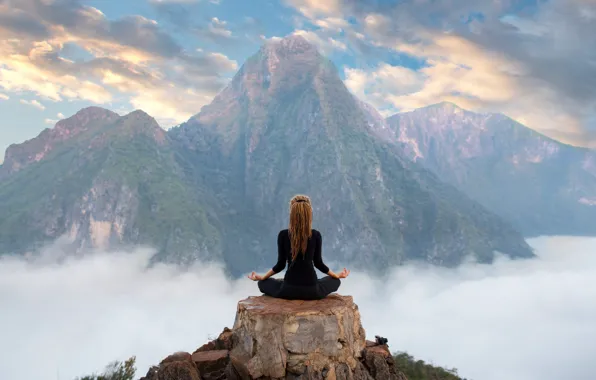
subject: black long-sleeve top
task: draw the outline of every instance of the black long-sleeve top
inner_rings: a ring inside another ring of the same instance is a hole
[[[286,229],[279,232],[277,241],[278,249],[278,259],[276,264],[272,269],[274,273],[280,273],[285,267],[287,261],[288,267],[284,279],[286,283],[299,286],[312,286],[316,284],[317,280],[317,276],[314,267],[326,274],[329,272],[329,268],[323,263],[321,250],[322,246],[322,237],[319,231],[313,229],[311,237],[308,242],[307,248],[305,254],[299,253],[293,263],[292,261],[291,250],[291,245],[288,230]]]

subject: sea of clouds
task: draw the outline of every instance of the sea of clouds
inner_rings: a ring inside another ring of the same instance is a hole
[[[460,375],[474,380],[586,380],[596,378],[596,238],[547,237],[529,240],[539,258],[515,262],[502,257],[493,265],[466,264],[456,270],[412,265],[393,269],[389,280],[354,272],[343,283],[339,293],[353,295],[361,310],[363,324],[369,338],[379,335],[387,337],[392,351],[406,351],[419,359],[459,370]],[[109,362],[137,355],[138,378],[168,354],[181,350],[191,352],[221,332],[224,326],[232,327],[237,301],[247,296],[259,294],[255,283],[246,278],[230,281],[225,278],[221,266],[199,265],[186,271],[162,264],[147,270],[151,250],[138,249],[131,253],[94,253],[76,257],[61,255],[59,247],[52,246],[37,260],[8,257],[0,258],[0,380],[68,380],[102,370]]]

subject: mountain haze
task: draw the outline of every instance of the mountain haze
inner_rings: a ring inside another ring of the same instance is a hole
[[[202,186],[209,186],[218,197],[219,215],[229,215],[225,225],[233,227],[225,241],[229,265],[243,267],[240,261],[246,258],[246,267],[257,257],[262,265],[272,265],[276,232],[286,226],[288,201],[295,193],[308,193],[314,202],[315,226],[323,232],[325,249],[334,253],[329,259],[359,263],[369,267],[385,267],[410,259],[420,259],[443,265],[456,265],[467,253],[488,261],[495,250],[518,256],[530,256],[530,250],[518,233],[506,223],[451,187],[440,183],[435,176],[401,156],[398,150],[373,135],[365,107],[351,95],[340,78],[334,65],[301,37],[290,37],[277,42],[267,44],[246,62],[231,82],[212,102],[186,123],[170,133],[185,148],[187,162],[197,163],[194,178]],[[247,257],[236,252],[253,252]]]
[[[137,111],[121,117],[107,110],[89,108],[43,132],[37,138],[9,148],[0,173],[0,214],[11,216],[0,222],[0,252],[22,252],[32,249],[32,243],[41,243],[66,234],[77,248],[143,243],[159,249],[159,259],[184,263],[207,259],[222,260],[233,274],[273,265],[277,232],[287,226],[288,201],[295,193],[307,193],[313,200],[316,227],[323,233],[326,260],[371,268],[385,268],[413,258],[451,267],[468,255],[490,262],[496,250],[518,258],[533,256],[520,233],[509,224],[413,161],[393,142],[381,136],[389,130],[375,110],[352,95],[341,80],[334,65],[302,37],[291,37],[267,44],[245,62],[228,86],[186,123],[165,133],[145,112]]]
[[[199,256],[206,258],[218,251],[218,231],[209,222],[205,211],[194,198],[196,191],[182,182],[181,170],[176,162],[169,137],[153,118],[140,110],[121,117],[108,110],[92,107],[80,111],[72,117],[58,122],[53,129],[44,131],[36,138],[19,145],[13,145],[7,151],[4,165],[0,168],[5,178],[0,181],[0,214],[8,216],[0,220],[0,252],[23,252],[64,235],[73,243],[73,248],[106,248],[121,244],[148,244],[178,257],[178,261],[187,262],[185,255],[192,251],[193,260]]]
[[[423,165],[438,175],[440,179],[455,186],[486,207],[510,222],[527,236],[550,235],[596,235],[596,151],[563,144],[524,126],[501,114],[478,114],[464,110],[451,103],[442,103],[405,113],[396,114],[386,120],[393,136],[388,139],[398,143],[411,159]]]

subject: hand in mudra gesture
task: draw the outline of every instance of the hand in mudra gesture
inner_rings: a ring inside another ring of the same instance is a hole
[[[339,279],[344,278],[348,277],[348,276],[350,273],[350,271],[345,268],[343,268],[343,270],[339,273],[337,275]]]
[[[247,276],[250,279],[254,281],[259,281],[263,279],[263,276],[256,274],[257,273],[253,271],[252,273]]]

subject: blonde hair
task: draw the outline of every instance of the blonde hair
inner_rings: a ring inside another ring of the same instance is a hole
[[[299,253],[305,254],[307,249],[308,241],[312,234],[312,208],[310,198],[305,195],[295,195],[290,202],[289,234],[291,245],[291,249],[292,261],[296,258]]]

